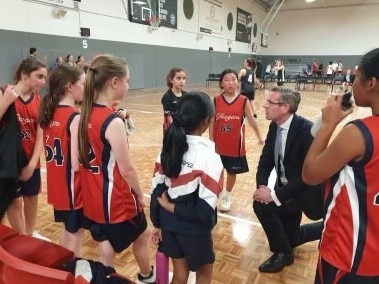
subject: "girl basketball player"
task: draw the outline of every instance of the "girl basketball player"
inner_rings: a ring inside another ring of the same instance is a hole
[[[101,55],[93,60],[87,72],[84,96],[79,127],[79,156],[82,164],[80,170],[80,178],[83,197],[83,209],[93,239],[99,243],[100,262],[108,266],[113,266],[115,253],[123,251],[133,242],[133,251],[141,271],[138,275],[139,283],[155,283],[154,271],[150,265],[149,244],[149,233],[143,209],[145,205],[143,194],[131,159],[123,120],[113,111],[112,107],[116,101],[123,99],[128,91],[129,71],[126,64],[122,59],[111,56]]]
[[[339,122],[353,111],[353,107],[349,109],[341,108],[342,96],[334,96],[328,99],[327,103],[322,110],[322,122],[304,161],[302,176],[305,183],[314,184],[325,181],[324,213],[325,211],[324,227],[319,247],[320,255],[314,283],[342,283],[351,284],[355,283],[370,284],[379,283],[379,265],[375,264],[378,260],[379,250],[377,239],[379,228],[379,180],[378,176],[379,160],[379,134],[378,130],[379,118],[379,48],[375,48],[364,55],[357,70],[355,79],[352,86],[356,106],[371,107],[372,115],[365,118],[351,121],[343,128],[330,143],[330,139]]]
[[[196,283],[211,283],[215,255],[213,249],[211,231],[216,223],[216,208],[218,196],[222,189],[222,181],[223,167],[219,155],[215,153],[214,143],[201,136],[207,130],[214,115],[214,110],[211,99],[205,93],[189,93],[181,99],[177,113],[173,114],[173,122],[164,135],[162,150],[155,165],[154,174],[152,182],[153,190],[150,209],[152,222],[155,228],[152,235],[154,241],[157,245],[161,240],[160,250],[173,260],[173,276],[172,283],[187,283],[190,271],[196,271]]]
[[[221,200],[220,211],[230,211],[230,194],[236,182],[236,175],[242,173],[249,171],[246,157],[245,142],[245,127],[244,123],[245,117],[253,129],[261,146],[264,142],[256,122],[253,115],[251,107],[246,97],[238,94],[238,75],[236,71],[231,69],[226,69],[221,74],[219,85],[223,92],[214,98],[215,112],[215,116],[210,128],[210,138],[216,143],[216,151],[221,157],[224,166],[227,172],[226,189],[221,192]]]
[[[254,59],[245,59],[243,64],[244,68],[239,71],[238,78],[241,83],[241,89],[240,93],[248,98],[248,99],[250,103],[254,118],[257,119],[257,112],[256,107],[254,103],[255,87],[255,85],[260,86],[260,84],[256,77],[256,67],[257,69],[256,63]]]
[[[83,220],[82,198],[79,181],[78,136],[79,114],[75,109],[75,101],[82,101],[84,88],[85,76],[84,72],[82,68],[70,65],[61,65],[54,69],[49,77],[49,91],[42,101],[39,116],[39,121],[40,125],[43,130],[43,134],[46,157],[46,163],[47,195],[48,203],[53,205],[55,222],[63,222],[63,229],[60,235],[59,244],[74,252],[75,256],[79,257],[84,224]]]
[[[38,204],[38,195],[40,191],[41,180],[40,171],[40,156],[43,145],[42,134],[42,130],[38,124],[38,114],[40,99],[38,92],[45,84],[47,72],[44,64],[34,57],[28,57],[19,64],[14,77],[14,90],[18,93],[18,97],[14,103],[22,139],[21,144],[27,159],[27,164],[22,170],[19,179],[21,182],[18,197],[10,205],[7,211],[9,223],[16,230],[20,233],[50,241],[38,233],[35,228]]]
[[[183,90],[186,80],[186,74],[184,70],[180,68],[174,67],[169,72],[166,77],[167,85],[169,88],[163,96],[161,102],[163,106],[164,116],[163,128],[164,132],[168,129],[168,126],[172,123],[173,119],[172,118],[173,115],[177,110],[181,97],[187,93]]]

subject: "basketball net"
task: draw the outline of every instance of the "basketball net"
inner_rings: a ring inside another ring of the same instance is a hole
[[[160,22],[160,21],[159,17],[149,17],[151,18],[146,18],[147,23],[149,24],[148,28],[149,32],[151,32],[157,30],[158,30]]]

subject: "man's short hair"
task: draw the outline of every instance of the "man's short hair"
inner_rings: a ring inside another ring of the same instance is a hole
[[[288,104],[290,107],[289,112],[292,113],[296,113],[297,110],[301,100],[301,97],[299,92],[293,89],[286,88],[282,87],[272,87],[271,91],[280,93],[280,97],[278,98],[280,103]]]

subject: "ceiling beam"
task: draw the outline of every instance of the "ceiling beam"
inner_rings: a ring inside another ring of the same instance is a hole
[[[267,11],[270,7],[270,5],[266,2],[263,0],[253,0],[252,2],[256,3],[257,4],[263,8]]]

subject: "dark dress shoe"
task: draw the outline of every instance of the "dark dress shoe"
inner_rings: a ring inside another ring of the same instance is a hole
[[[290,254],[280,253],[275,253],[267,260],[259,266],[259,271],[261,272],[265,272],[272,273],[281,271],[284,267],[293,264],[294,260],[294,256],[292,251]]]

